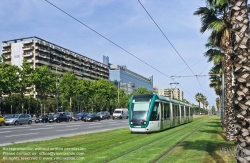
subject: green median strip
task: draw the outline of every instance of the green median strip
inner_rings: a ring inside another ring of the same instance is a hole
[[[131,134],[128,127],[109,131],[79,135],[71,137],[63,137],[45,141],[41,141],[10,145],[0,148],[0,153],[2,153],[2,157],[0,163],[32,162],[37,163],[51,163],[72,162],[76,163],[89,162],[123,162],[151,162],[157,158],[177,143],[186,136],[196,129],[202,124],[209,120],[206,124],[167,155],[159,162],[203,162],[200,160],[211,160],[211,162],[222,159],[218,156],[220,153],[220,148],[232,148],[234,147],[233,143],[224,141],[222,138],[224,133],[221,130],[218,117],[203,116],[195,118],[193,122],[160,132],[149,134]],[[232,158],[224,158],[221,160],[229,160]],[[193,158],[185,158],[190,156]],[[20,160],[21,158],[27,160]]]

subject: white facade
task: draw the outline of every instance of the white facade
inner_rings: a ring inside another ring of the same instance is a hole
[[[154,86],[154,93],[158,93],[156,94],[163,96],[177,99],[182,101],[184,99],[184,95],[183,91],[182,91],[178,88],[172,88],[172,90],[171,92],[171,88],[158,88],[158,86]]]

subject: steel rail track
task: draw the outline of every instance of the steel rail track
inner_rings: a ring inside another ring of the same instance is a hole
[[[166,135],[160,138],[161,139],[156,139],[152,141],[148,142],[145,144],[139,147],[124,153],[117,155],[119,156],[114,157],[111,159],[104,162],[104,163],[108,163],[124,156],[134,152],[142,148],[154,143],[159,141],[165,138],[177,133],[181,131],[186,130],[194,126],[192,125],[190,125],[190,126],[184,129],[181,129],[174,132]],[[205,122],[195,130],[196,131],[206,123],[207,121]],[[158,157],[158,158],[153,161],[157,160],[159,160],[157,159],[161,157]],[[188,135],[188,136],[192,134],[194,131],[192,132],[192,133]],[[176,144],[180,143],[182,142],[179,142]],[[186,138],[185,136],[184,140]],[[166,153],[165,151],[164,155]],[[162,158],[162,155],[160,155],[161,156]],[[179,125],[178,127],[180,127]]]
[[[158,157],[151,162],[156,163],[158,162],[163,158],[166,156],[177,147],[188,138],[196,132],[208,122],[208,119],[206,122],[201,125],[196,129],[185,137],[178,142],[173,146]]]

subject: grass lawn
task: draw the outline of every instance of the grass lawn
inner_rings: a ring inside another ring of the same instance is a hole
[[[77,163],[88,162],[112,162],[116,163],[135,162],[152,162],[166,151],[198,128],[201,127],[195,133],[190,136],[166,156],[162,158],[159,162],[186,162],[198,163],[205,162],[235,162],[234,156],[229,157],[229,153],[224,150],[227,149],[234,149],[235,147],[234,142],[228,142],[224,140],[225,135],[220,126],[219,118],[215,116],[200,116],[196,118],[195,117],[193,122],[161,132],[149,134],[131,134],[128,128],[123,128],[110,131],[73,136],[74,137],[63,137],[50,140],[24,143],[20,144],[16,144],[0,147],[0,163],[24,162],[45,163],[50,163],[73,162]]]

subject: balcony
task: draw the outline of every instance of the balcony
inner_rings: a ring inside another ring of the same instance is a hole
[[[26,40],[21,42],[24,44],[28,44],[33,42],[33,40]]]
[[[26,57],[33,56],[33,53],[31,52],[26,52],[28,53],[23,53],[23,57]]]
[[[4,59],[9,60],[7,59],[11,59],[11,55],[6,55],[5,54]]]
[[[31,50],[35,48],[32,46],[23,46],[23,48],[21,49],[26,50]]]
[[[46,65],[48,64],[48,62],[41,60],[35,60],[35,63],[40,63]]]
[[[3,49],[5,47],[10,47],[12,45],[9,43],[3,43],[2,45]]]
[[[33,63],[33,59],[28,59],[27,62],[29,63]]]
[[[3,48],[2,53],[10,53],[11,51],[11,49],[4,49]]]

